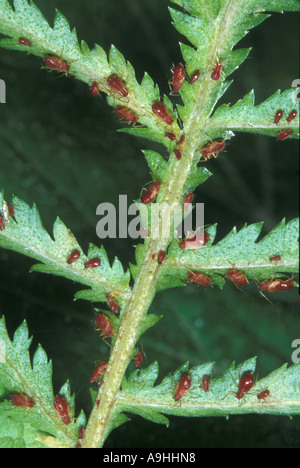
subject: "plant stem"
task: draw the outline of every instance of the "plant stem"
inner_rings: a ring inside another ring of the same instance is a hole
[[[107,434],[107,430],[122,380],[132,355],[136,342],[141,322],[143,318],[147,313],[155,294],[156,279],[159,265],[152,259],[152,255],[167,248],[173,238],[167,239],[150,239],[143,264],[136,281],[119,329],[117,338],[108,365],[104,380],[99,392],[85,432],[85,436],[82,442],[82,448],[95,448],[103,446]],[[213,93],[215,84],[211,79],[210,75],[217,56],[221,49],[225,34],[221,27],[224,22],[224,18],[229,10],[220,15],[215,25],[215,32],[207,62],[207,69],[200,86],[193,110],[189,119],[185,124],[185,143],[181,161],[176,161],[174,157],[170,157],[168,176],[168,181],[161,189],[162,196],[158,197],[158,202],[167,204],[180,203],[184,193],[184,187],[190,172],[197,149],[207,137],[203,134],[214,105]],[[226,29],[230,30],[231,21],[227,18]]]

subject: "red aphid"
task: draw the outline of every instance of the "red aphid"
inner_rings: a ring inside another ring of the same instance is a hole
[[[176,149],[174,150],[175,158],[176,156],[177,160],[181,160],[182,155],[181,154],[180,150]]]
[[[179,91],[183,84],[185,79],[185,75],[186,75],[184,66],[181,63],[179,64],[173,68],[173,93],[177,93]]]
[[[157,116],[163,121],[169,125],[172,125],[174,121],[171,116],[169,112],[164,104],[160,102],[157,102],[152,105],[152,109],[155,115]]]
[[[183,205],[184,211],[187,211],[189,209],[190,205],[192,202],[194,198],[194,194],[191,192],[187,194],[184,200]]]
[[[190,84],[194,84],[199,78],[200,77],[200,73],[198,69],[197,71],[195,71],[192,75],[190,79]]]
[[[191,377],[188,375],[182,375],[179,380],[175,388],[174,396],[173,397],[175,401],[178,401],[179,400],[187,394],[191,386],[192,382]]]
[[[54,407],[56,411],[58,416],[66,425],[70,424],[71,420],[70,415],[71,417],[71,412],[68,404],[66,399],[62,396],[61,395],[57,395],[54,400]]]
[[[24,45],[30,47],[31,47],[31,43],[28,39],[22,38],[19,39],[19,43],[20,45]]]
[[[58,57],[52,56],[48,56],[44,58],[44,65],[49,68],[57,70],[62,72],[64,71],[68,73],[70,69],[70,65],[62,59]]]
[[[107,82],[111,89],[115,91],[117,93],[125,97],[128,96],[128,93],[125,87],[125,85],[123,81],[116,75],[113,75],[108,78]]]
[[[119,310],[118,304],[117,303],[113,296],[110,294],[109,293],[106,297],[107,300],[109,304],[111,312],[118,314]]]
[[[143,350],[138,350],[136,354],[134,362],[136,367],[140,367],[143,361]]]
[[[289,122],[293,120],[297,115],[297,111],[295,110],[293,110],[289,115],[287,118],[288,123]]]
[[[270,395],[270,391],[268,390],[266,390],[262,392],[258,395],[257,396],[258,399],[261,400],[265,399]]]
[[[185,135],[183,134],[178,142],[176,143],[179,147],[181,151],[183,150],[185,138]]]
[[[126,120],[130,123],[134,123],[135,124],[138,120],[139,118],[134,112],[127,108],[123,107],[120,107],[115,109],[115,112],[118,117]]]
[[[85,269],[96,268],[100,266],[101,264],[101,260],[97,258],[93,258],[95,259],[92,259],[85,263],[84,267]]]
[[[260,283],[259,289],[262,290],[272,293],[276,291],[287,291],[293,288],[295,285],[294,281],[290,279],[285,280],[281,279],[274,279],[272,280],[264,281]]]
[[[85,429],[82,427],[80,427],[78,433],[78,439],[80,440],[84,438]]]
[[[27,395],[23,394],[16,394],[12,395],[11,399],[14,406],[26,408],[31,408],[35,406],[35,402]]]
[[[290,129],[286,129],[288,130],[283,130],[278,133],[277,135],[277,139],[281,141],[282,141],[286,139],[293,134],[293,131]]]
[[[221,141],[217,140],[207,144],[200,152],[201,152],[201,154],[205,160],[212,158],[210,157],[214,157],[216,158],[218,154],[224,150],[226,145],[225,142],[226,141]]]
[[[98,97],[96,96],[98,96],[100,91],[97,82],[93,82],[91,86],[91,92],[92,96]]]
[[[99,313],[95,318],[95,324],[97,327],[101,332],[101,336],[110,337],[112,337],[115,333],[112,324],[111,320],[108,317],[101,313]]]
[[[203,287],[207,287],[211,285],[212,282],[210,278],[205,274],[201,272],[194,272],[190,271],[188,274],[188,279],[190,283],[195,283]]]
[[[164,260],[166,256],[166,253],[164,251],[160,251],[158,255],[158,264],[162,264],[162,263]]]
[[[6,230],[5,229],[5,223],[4,219],[2,215],[0,215],[0,231]]]
[[[166,131],[165,136],[171,140],[171,141],[175,141],[176,139],[176,135],[173,133],[167,132]]]
[[[210,380],[211,379],[207,376],[204,376],[204,377],[202,381],[202,385],[203,389],[205,392],[209,392]]]
[[[283,115],[283,111],[281,109],[277,111],[275,116],[274,123],[277,124],[278,124],[281,119]]]
[[[151,203],[154,202],[157,196],[161,186],[161,182],[159,181],[157,181],[149,187],[147,191],[143,194],[141,198],[141,202],[146,205]]]
[[[198,234],[196,234],[192,237],[187,237],[182,241],[178,243],[178,247],[180,248],[192,250],[204,247],[209,241],[210,240],[210,236],[206,233],[204,233],[204,236],[201,236],[199,232]]]
[[[10,204],[7,205],[7,206],[9,214],[11,217],[14,217],[14,209],[12,205]]]
[[[250,391],[254,384],[254,376],[253,372],[247,372],[241,377],[239,385],[238,392],[235,397],[239,400],[241,399]]]
[[[279,255],[275,255],[271,257],[268,259],[272,262],[280,261],[281,260],[281,256]]]
[[[246,286],[248,283],[249,282],[246,275],[240,271],[233,268],[229,270],[226,276],[226,278],[233,282],[236,286]]]
[[[90,380],[91,383],[96,382],[103,374],[107,366],[107,363],[104,361],[102,361],[99,366],[95,369],[91,375]]]
[[[219,81],[221,77],[221,73],[222,67],[224,64],[225,63],[217,62],[217,64],[213,71],[211,75],[211,79],[214,81]]]
[[[74,250],[70,255],[67,261],[68,264],[70,265],[77,261],[80,257],[80,252],[78,250]]]

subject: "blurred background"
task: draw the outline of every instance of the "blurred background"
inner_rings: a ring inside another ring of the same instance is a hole
[[[14,193],[30,204],[36,201],[45,227],[51,232],[54,219],[59,216],[73,232],[85,250],[89,242],[102,243],[96,236],[96,207],[102,202],[118,203],[119,194],[127,194],[129,203],[138,197],[143,186],[152,180],[140,149],[153,148],[153,144],[116,132],[120,125],[104,98],[93,99],[86,84],[41,69],[41,59],[12,51],[0,50],[0,76],[7,84],[7,104],[0,106],[0,188],[4,189],[7,201]],[[299,296],[297,290],[288,293],[274,293],[272,305],[259,295],[255,285],[242,292],[228,283],[224,290],[202,290],[192,287],[176,289],[158,294],[150,312],[165,315],[159,325],[145,334],[141,341],[146,356],[144,366],[158,359],[161,379],[189,359],[191,366],[215,360],[214,375],[224,372],[234,359],[237,364],[253,356],[258,356],[258,374],[260,378],[287,362],[291,365],[292,341],[300,336]],[[26,318],[33,339],[32,351],[40,342],[53,362],[55,393],[69,377],[72,390],[77,396],[77,409],[91,410],[89,391],[89,378],[98,360],[108,358],[108,348],[93,330],[93,306],[83,301],[73,302],[74,294],[80,287],[64,279],[28,272],[33,262],[14,253],[0,250],[0,315],[5,314],[10,334]],[[298,216],[298,189],[299,175],[298,144],[294,141],[279,143],[274,139],[261,136],[237,134],[227,147],[227,153],[207,164],[214,176],[197,189],[195,201],[205,203],[205,224],[218,223],[218,240],[234,226],[241,228],[245,222],[265,221],[264,232],[268,232],[285,217],[289,220]],[[167,0],[92,0],[83,3],[79,0],[35,0],[49,22],[53,25],[54,9],[59,9],[76,28],[79,39],[84,39],[91,47],[98,42],[107,52],[112,42],[135,67],[138,81],[146,70],[158,84],[162,93],[169,93],[168,81],[172,64],[181,61],[179,41],[186,42],[171,25]],[[106,444],[106,448],[129,447],[160,448],[233,447],[295,447],[299,445],[300,417],[292,419],[264,416],[244,416],[225,419],[200,419],[170,418],[169,430],[132,415],[132,421],[112,433]],[[278,90],[289,88],[293,80],[299,77],[297,29],[299,16],[293,12],[282,15],[275,14],[247,36],[239,45],[253,48],[248,59],[233,76],[234,82],[221,102],[234,103],[254,87],[257,104]],[[111,259],[118,256],[125,267],[134,260],[134,240],[105,240],[104,244]]]

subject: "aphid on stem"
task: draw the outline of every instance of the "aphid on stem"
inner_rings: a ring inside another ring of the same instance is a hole
[[[139,349],[136,354],[134,362],[135,363],[135,367],[140,367],[143,361],[143,358],[144,354],[142,349]]]
[[[160,181],[154,182],[156,183],[151,184],[147,191],[141,196],[141,202],[145,205],[147,205],[154,202],[156,199],[160,189],[161,185],[162,185]]]
[[[136,124],[139,118],[134,112],[129,109],[125,107],[120,107],[115,109],[115,112],[118,117],[125,120],[130,123]]]
[[[106,297],[107,300],[109,304],[111,312],[118,314],[119,310],[118,304],[117,303],[113,296],[110,294],[109,293]]]
[[[107,364],[105,361],[101,361],[101,362],[93,372],[91,375],[90,380],[91,383],[98,381],[102,376],[104,373],[107,366]]]

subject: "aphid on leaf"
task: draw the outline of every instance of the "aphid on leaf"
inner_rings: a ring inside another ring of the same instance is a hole
[[[125,107],[118,107],[120,108],[116,108],[115,111],[116,115],[120,118],[122,118],[126,120],[130,123],[131,123],[135,124],[138,120],[139,118],[134,112],[129,109]]]
[[[135,367],[140,367],[143,361],[143,350],[141,349],[142,350],[138,350],[135,357],[134,364],[135,362]]]
[[[289,115],[287,118],[287,121],[290,122],[297,116],[297,111],[295,110],[293,110]]]
[[[275,255],[271,257],[268,259],[272,262],[280,261],[281,260],[281,256],[279,255]]]
[[[5,223],[4,219],[2,215],[0,215],[0,231],[6,230],[5,229]]]
[[[118,304],[117,303],[113,296],[110,294],[109,293],[106,297],[107,300],[109,304],[111,312],[118,314],[119,310]]]
[[[20,45],[24,45],[30,47],[31,47],[31,42],[27,39],[21,37],[20,39],[19,37],[19,43]]]
[[[185,135],[183,134],[177,143],[176,143],[179,147],[181,151],[183,150],[184,146],[185,139]]]
[[[70,415],[71,417],[71,412],[68,404],[66,399],[62,396],[61,395],[57,395],[54,400],[54,407],[58,416],[66,425],[70,424],[71,420]]]
[[[233,268],[227,272],[226,278],[233,282],[236,286],[246,286],[249,282],[246,275],[240,271]]]
[[[261,290],[268,291],[266,292],[272,293],[276,291],[288,291],[294,287],[295,285],[294,281],[290,279],[285,279],[287,280],[281,279],[271,279],[273,280],[264,281],[260,283],[259,288]]]
[[[98,96],[100,91],[97,82],[93,82],[91,86],[91,95],[95,97],[97,97]]]
[[[278,124],[281,119],[283,115],[283,111],[281,109],[277,111],[275,116],[274,123],[277,124]]]
[[[74,250],[70,255],[67,261],[68,264],[70,265],[77,261],[80,257],[80,252],[78,250]]]
[[[268,390],[264,390],[266,391],[262,391],[258,396],[257,394],[257,398],[260,400],[263,400],[267,398],[270,394],[270,391]]]
[[[95,259],[92,259],[85,263],[84,267],[85,269],[96,268],[100,266],[101,264],[101,260],[97,258],[93,258]]]
[[[177,93],[179,91],[183,84],[185,79],[185,75],[186,75],[184,66],[181,63],[179,64],[173,68],[173,93]]]
[[[153,113],[157,116],[163,121],[169,125],[172,125],[174,121],[171,116],[168,110],[164,104],[160,102],[155,102],[152,106]]]
[[[177,160],[181,160],[182,155],[181,154],[180,150],[176,149],[174,150],[175,158],[176,156]]]
[[[209,241],[210,237],[205,231],[203,236],[199,235],[201,233],[195,234],[191,237],[187,237],[182,241],[178,243],[178,248],[193,250],[204,247]]]
[[[203,287],[207,287],[211,285],[212,282],[210,278],[205,274],[201,272],[194,272],[190,271],[188,274],[188,277],[189,283],[195,283]]]
[[[149,186],[148,190],[143,194],[141,198],[141,202],[146,205],[154,202],[159,192],[161,185],[162,185],[160,181],[157,181]]]
[[[35,403],[28,395],[24,394],[13,394],[11,398],[13,405],[19,407],[27,408],[31,408],[35,406]]]
[[[207,376],[204,376],[204,377],[202,381],[202,385],[203,389],[205,392],[209,392],[210,380],[211,379]]]
[[[293,134],[293,131],[290,129],[286,129],[288,130],[284,130],[280,131],[277,135],[277,139],[280,141],[283,141],[287,139],[287,138]]]
[[[196,70],[192,75],[189,82],[191,83],[189,84],[193,84],[199,79],[200,75],[200,71],[198,70]]]
[[[217,64],[213,71],[211,75],[211,79],[214,81],[219,81],[221,77],[221,73],[222,67],[224,64],[225,63],[217,62]]]
[[[7,206],[9,214],[11,217],[14,217],[14,209],[12,205],[10,204],[7,205]]]
[[[173,397],[175,401],[178,401],[187,394],[191,386],[192,382],[191,377],[188,375],[182,375],[179,380],[175,388],[174,396]]]
[[[162,264],[166,256],[166,253],[164,251],[160,251],[158,255],[158,261],[157,259],[158,264]]]
[[[91,383],[95,382],[101,378],[104,373],[105,370],[107,366],[107,363],[104,361],[102,361],[99,366],[95,369],[91,375],[90,380]]]
[[[254,376],[253,372],[248,372],[243,375],[242,376],[239,383],[238,391],[236,395],[236,397],[239,401],[241,399],[250,391],[254,384]]]
[[[192,202],[194,198],[194,194],[191,192],[187,194],[185,198],[183,203],[183,207],[184,211],[187,211],[189,209]]]
[[[70,65],[62,59],[58,57],[54,56],[48,56],[44,58],[44,65],[49,68],[54,69],[57,71],[64,72],[68,73],[70,69]]]
[[[96,315],[95,320],[95,324],[97,327],[101,332],[101,336],[108,337],[108,338],[112,337],[115,333],[115,332],[113,328],[111,320],[108,317],[101,313],[100,313]]]
[[[107,82],[111,89],[113,90],[120,95],[124,96],[124,97],[128,96],[128,93],[125,87],[125,85],[123,81],[116,75],[113,75],[108,78]]]
[[[218,140],[208,143],[200,152],[204,159],[207,160],[211,158],[212,157],[217,158],[218,154],[224,150],[226,145],[224,140],[218,141],[220,140]]]
[[[175,141],[176,139],[176,135],[173,133],[167,132],[166,131],[165,136],[171,140],[171,141]]]

